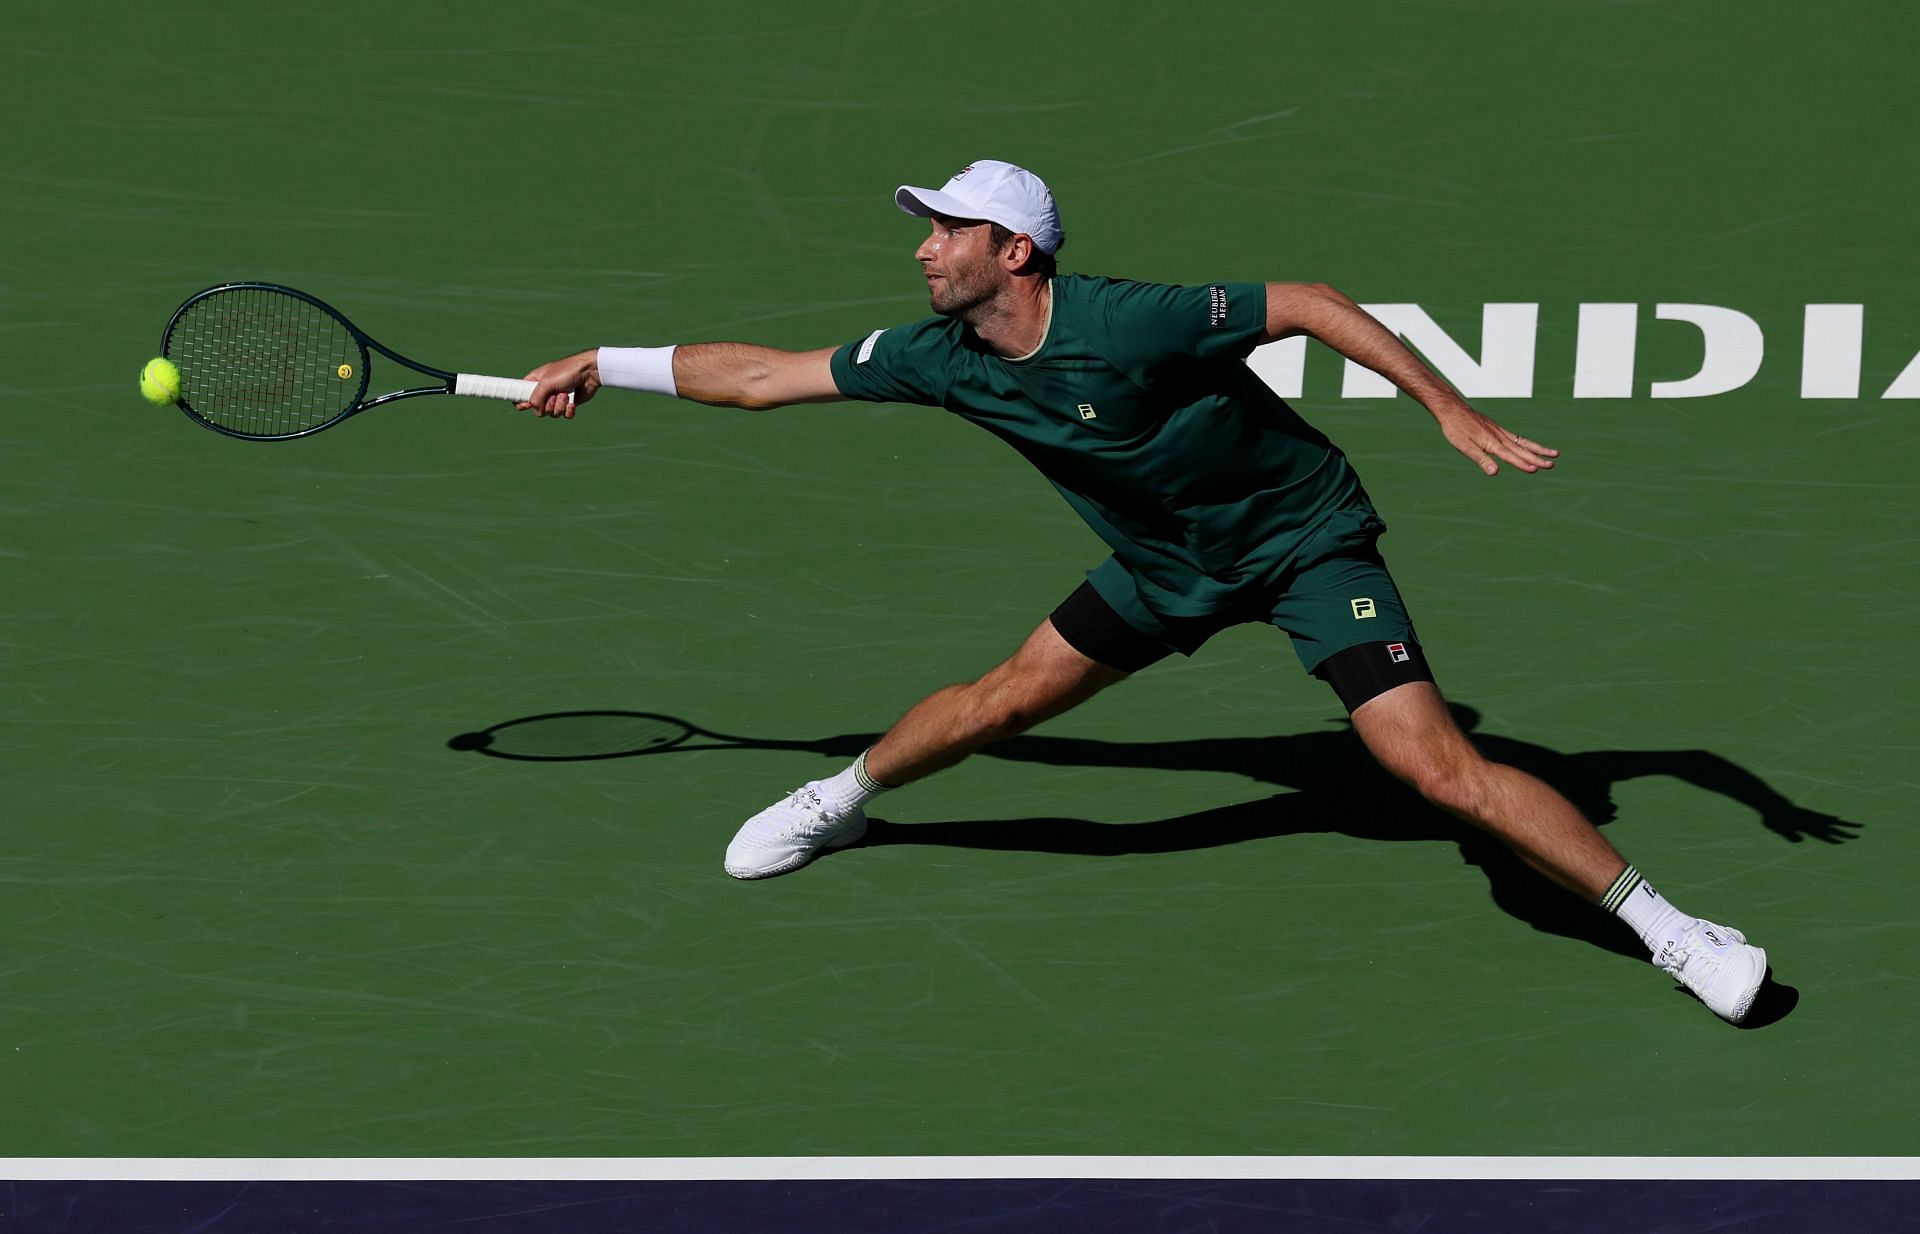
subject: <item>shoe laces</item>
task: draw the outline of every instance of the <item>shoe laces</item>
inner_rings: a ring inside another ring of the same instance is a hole
[[[1682,938],[1664,947],[1657,961],[1658,967],[1670,975],[1679,977],[1690,961],[1701,954],[1701,949]]]
[[[1667,944],[1657,962],[1662,970],[1677,977],[1691,964],[1696,964],[1696,973],[1717,967],[1723,954],[1735,945],[1730,931],[1721,931],[1730,937],[1719,938],[1702,930],[1697,924],[1679,938]]]
[[[801,786],[788,795],[787,803],[795,813],[783,826],[782,833],[785,838],[795,839],[813,836],[823,829],[830,828],[834,821],[828,813],[818,792],[809,786]]]

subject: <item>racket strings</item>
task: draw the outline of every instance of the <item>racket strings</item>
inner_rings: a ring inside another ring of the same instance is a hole
[[[245,288],[209,296],[191,305],[175,324],[168,341],[168,354],[182,370],[182,397],[199,416],[230,430],[254,436],[284,436],[312,430],[352,408],[363,386],[366,356],[357,338],[337,316],[305,300],[271,289]]]

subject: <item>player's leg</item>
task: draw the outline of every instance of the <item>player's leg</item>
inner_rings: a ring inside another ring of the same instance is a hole
[[[745,822],[728,848],[724,868],[737,879],[765,878],[797,869],[821,852],[858,842],[866,830],[864,805],[878,793],[905,785],[956,764],[983,746],[1018,734],[1073,707],[1173,650],[1137,627],[1152,620],[1149,615],[1129,619],[1085,583],[1043,621],[1013,656],[975,681],[948,686],[922,700],[839,775],[806,784]]]
[[[1574,806],[1549,785],[1521,770],[1486,759],[1459,729],[1433,683],[1411,681],[1363,702],[1351,715],[1356,731],[1381,764],[1435,805],[1500,839],[1529,865],[1562,886],[1618,914],[1636,929],[1650,949],[1652,960],[1724,1018],[1737,1023],[1746,1017],[1768,970],[1765,951],[1748,943],[1739,931],[1685,915],[1659,895]]]
[[[1499,836],[1528,864],[1562,886],[1598,902],[1627,863],[1570,802],[1535,776],[1486,760],[1459,729],[1438,690],[1402,598],[1377,550],[1367,546],[1339,552],[1301,568],[1277,602],[1273,620],[1288,631],[1303,662],[1337,692],[1362,740],[1385,767],[1436,805]]]
[[[1111,559],[1064,600],[1010,658],[977,680],[946,687],[919,702],[845,773],[885,788],[900,787],[954,765],[984,746],[1019,734],[1086,701],[1095,694],[1178,650],[1189,655],[1213,628],[1203,623],[1171,630],[1139,601],[1130,576]]]
[[[1487,760],[1459,729],[1435,685],[1428,680],[1400,684],[1360,705],[1351,715],[1356,732],[1381,764],[1433,804],[1499,838],[1530,866],[1566,889],[1598,903],[1628,864],[1605,838],[1560,792],[1525,771]]]
[[[794,871],[822,852],[856,843],[866,832],[865,804],[875,796],[950,767],[989,743],[1015,735],[1074,706],[1129,674],[1095,661],[1064,640],[1050,617],[1033,632],[1016,654],[975,681],[948,686],[923,699],[843,772],[825,780],[809,782],[745,822],[729,846],[723,866],[736,879],[763,878]]]
[[[919,702],[864,754],[864,772],[874,783],[898,788],[952,766],[984,746],[1021,733],[1068,710],[1130,674],[1085,656],[1062,636],[1050,618],[1035,629],[1015,655],[975,681],[947,686]]]
[[[1526,863],[1559,885],[1620,916],[1647,943],[1652,959],[1726,1019],[1743,1020],[1766,974],[1766,952],[1746,944],[1741,933],[1684,915],[1660,895],[1562,794],[1529,773],[1486,759],[1460,730],[1435,684],[1397,589],[1377,553],[1367,552],[1321,562],[1303,571],[1275,611],[1275,622],[1290,632],[1303,661],[1332,686],[1350,713],[1356,732],[1382,765],[1437,806],[1502,840]]]

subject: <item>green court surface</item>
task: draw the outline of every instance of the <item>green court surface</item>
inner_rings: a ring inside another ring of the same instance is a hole
[[[1916,403],[1920,310],[1911,291],[1910,14],[1884,5],[1872,21],[1785,3],[1006,4],[370,5],[61,6],[16,5],[3,64],[0,493],[0,879],[0,1155],[1914,1154],[1916,638]],[[746,413],[613,393],[561,424],[462,399],[413,400],[292,445],[235,443],[139,401],[133,382],[175,303],[212,282],[259,277],[307,288],[422,361],[509,376],[584,345],[739,338],[797,348],[843,342],[926,314],[894,185],[935,183],[979,156],[1036,168],[1061,197],[1068,269],[1169,281],[1324,279],[1369,304],[1416,304],[1477,357],[1484,304],[1538,304],[1532,397],[1485,399],[1489,414],[1566,452],[1553,475],[1479,477],[1409,401],[1344,397],[1337,356],[1310,351],[1299,406],[1349,451],[1393,529],[1384,544],[1442,682],[1493,754],[1560,782],[1680,907],[1746,929],[1800,1001],[1767,1028],[1733,1031],[1676,991],[1609,921],[1555,896],[1369,771],[1332,698],[1273,632],[1243,627],[999,751],[878,803],[873,842],[760,885],[725,878],[720,853],[738,822],[802,780],[834,771],[917,697],[1004,657],[1105,552],[1016,455],[941,411],[857,405]],[[1765,336],[1756,375],[1722,394],[1654,397],[1703,367],[1706,336],[1656,305],[1734,309]],[[1631,396],[1573,398],[1581,304],[1639,304]],[[1803,398],[1806,305],[1862,305],[1857,398]],[[644,757],[508,760],[509,738],[576,755],[625,753],[621,713],[663,713],[727,735]]]

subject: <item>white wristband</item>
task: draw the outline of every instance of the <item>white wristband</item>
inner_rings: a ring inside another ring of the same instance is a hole
[[[646,348],[603,347],[598,348],[597,363],[601,385],[656,393],[677,397],[678,392],[673,370],[674,346]]]

